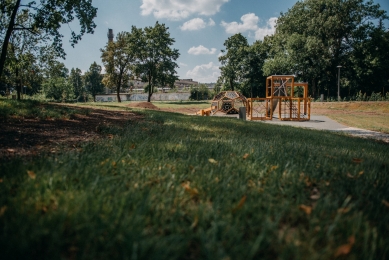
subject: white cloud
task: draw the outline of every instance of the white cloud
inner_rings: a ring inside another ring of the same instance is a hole
[[[193,19],[188,21],[183,24],[180,28],[182,31],[189,30],[187,31],[199,30],[205,28],[207,24],[206,23],[203,19],[199,18],[195,18]]]
[[[219,66],[214,65],[213,62],[209,62],[208,64],[204,64],[196,66],[193,70],[191,70],[187,71],[186,75],[188,78],[192,78],[193,80],[198,81],[202,83],[207,83],[216,82],[218,78],[220,75],[220,71]]]
[[[223,4],[228,2],[230,0],[142,0],[142,5],[140,6],[142,15],[148,15],[153,14],[155,18],[166,18],[172,20],[179,20],[184,19],[193,14],[208,15],[212,15],[219,12],[220,8]]]
[[[221,24],[225,29],[227,33],[232,34],[241,33],[250,30],[255,30],[259,27],[257,26],[259,19],[259,17],[252,13],[244,14],[241,18],[242,23],[233,22],[229,23],[222,21]]]
[[[277,18],[275,17],[271,17],[267,22],[266,26],[261,28],[258,28],[255,32],[255,39],[258,40],[263,40],[265,36],[274,34],[275,30],[276,22],[277,22]]]
[[[189,66],[186,64],[181,62],[180,61],[179,66],[185,67]]]
[[[217,53],[216,52],[216,48],[213,48],[209,49],[203,46],[204,45],[200,45],[197,47],[191,47],[188,51],[189,54],[196,55],[208,54],[208,55]]]
[[[276,25],[277,19],[276,17],[272,17],[267,21],[265,26],[261,27],[258,26],[259,18],[259,17],[252,13],[244,14],[241,18],[242,23],[235,22],[227,23],[223,21],[222,21],[220,25],[224,27],[226,32],[230,34],[242,33],[248,31],[253,31],[255,36],[253,37],[257,40],[263,40],[266,35],[270,35],[274,34]]]
[[[199,30],[204,28],[207,26],[214,26],[215,24],[215,23],[210,17],[208,24],[202,19],[200,18],[194,18],[184,23],[180,28],[182,31],[189,30],[187,31]]]

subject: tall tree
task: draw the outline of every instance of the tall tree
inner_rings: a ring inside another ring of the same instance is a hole
[[[133,27],[132,32],[131,48],[136,49],[137,63],[136,61],[135,71],[136,75],[140,77],[143,81],[148,82],[149,87],[148,102],[150,102],[154,87],[158,85],[164,86],[167,85],[173,85],[177,78],[175,69],[178,67],[176,61],[180,55],[178,50],[171,47],[175,41],[170,35],[168,31],[169,28],[164,25],[166,24],[159,24],[157,21],[154,27],[146,27],[144,30]]]
[[[96,95],[102,92],[104,87],[104,86],[102,82],[103,77],[101,74],[101,70],[102,70],[101,66],[94,62],[90,67],[88,71],[85,74],[85,85],[88,92],[93,96],[93,100],[96,101]]]
[[[2,16],[1,22],[2,26],[6,27],[4,39],[2,42],[2,46],[0,60],[0,76],[3,72],[10,40],[12,34],[16,31],[25,31],[33,34],[44,33],[53,40],[53,45],[61,56],[65,56],[62,46],[62,36],[59,31],[61,25],[71,23],[76,17],[80,24],[80,32],[77,33],[72,31],[71,41],[72,45],[77,43],[85,33],[93,33],[95,26],[93,19],[96,17],[97,9],[92,6],[92,0],[41,0],[38,2],[32,1],[27,4],[22,4],[20,0],[0,1]],[[17,20],[18,14],[29,13],[31,23],[18,24]]]
[[[45,37],[38,33],[32,35],[26,31],[21,30],[15,32],[10,39],[9,46],[7,53],[7,58],[5,66],[7,67],[8,75],[11,80],[12,85],[16,86],[17,98],[19,101],[21,96],[22,86],[29,85],[30,80],[33,79],[36,74],[37,63],[39,59],[39,53],[42,48],[38,43],[45,40]],[[22,13],[16,17],[16,22],[19,24],[26,24],[32,22],[28,11]]]
[[[373,1],[355,0],[306,0],[297,2],[293,7],[279,17],[277,24],[276,34],[272,37],[273,43],[272,50],[272,54],[264,68],[268,70],[285,67],[283,68],[289,72],[296,72],[301,78],[310,82],[312,95],[316,97],[320,88],[325,89],[331,94],[336,94],[337,65],[349,65],[350,59],[358,43],[365,40],[377,26],[375,21],[387,19],[386,11],[380,10],[379,5],[374,4]],[[353,65],[346,70],[354,70]]]
[[[84,86],[82,76],[82,71],[78,68],[74,69],[73,67],[70,72],[69,78],[69,82],[72,86],[74,91],[74,96],[77,100],[81,98],[83,95],[85,91],[84,90]]]
[[[247,52],[249,45],[246,38],[240,33],[238,33],[228,38],[224,43],[226,49],[221,51],[224,55],[220,56],[219,59],[222,65],[220,68],[222,77],[228,80],[229,85],[231,90],[234,90],[235,83],[241,83],[243,79],[245,71],[244,70],[244,64],[245,60],[248,56]]]
[[[121,102],[120,93],[120,89],[129,82],[130,78],[131,67],[135,61],[136,57],[135,49],[129,47],[129,39],[131,36],[131,34],[127,32],[122,32],[117,35],[115,42],[109,42],[104,49],[101,49],[102,55],[101,54],[102,61],[105,67],[106,73],[103,78],[103,82],[106,87],[112,88],[116,88],[117,98],[118,102]]]
[[[246,49],[246,55],[243,62],[243,72],[242,79],[243,77],[243,82],[241,90],[244,95],[252,97],[265,96],[266,92],[266,77],[264,74],[262,69],[265,61],[267,59],[269,47],[262,41],[256,41],[250,46]]]

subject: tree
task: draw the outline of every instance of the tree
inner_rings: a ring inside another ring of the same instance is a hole
[[[27,31],[21,30],[14,33],[10,39],[7,54],[7,59],[5,64],[7,71],[7,75],[8,79],[2,78],[4,80],[8,81],[10,85],[15,86],[17,91],[17,99],[20,100],[22,88],[27,86],[32,87],[30,83],[40,81],[35,75],[39,75],[38,71],[39,71],[37,64],[39,60],[39,53],[41,50],[41,46],[37,44],[46,38],[38,34],[30,35]],[[31,18],[28,12],[24,12],[16,17],[16,22],[19,24],[25,24],[30,22]]]
[[[248,55],[247,56],[247,51],[249,46],[246,38],[240,33],[238,33],[228,38],[224,43],[226,50],[222,50],[222,53],[226,53],[219,57],[219,62],[220,61],[222,65],[220,68],[221,72],[221,76],[228,81],[231,90],[234,90],[234,87],[236,84],[241,82],[244,76],[244,63],[245,59]]]
[[[85,33],[93,33],[95,26],[93,19],[96,17],[97,9],[92,6],[91,0],[42,0],[38,3],[34,1],[22,5],[21,0],[9,0],[7,1],[1,1],[0,5],[2,14],[1,26],[6,27],[4,39],[2,42],[2,46],[0,60],[0,75],[2,75],[5,64],[9,44],[12,34],[16,31],[25,31],[32,35],[37,34],[45,34],[53,41],[53,45],[58,53],[63,57],[65,56],[62,46],[62,36],[59,31],[61,24],[70,24],[76,17],[80,24],[80,33],[71,32],[71,42],[73,46],[80,40]],[[26,13],[31,18],[28,23],[19,24],[16,17]]]
[[[147,27],[143,30],[135,27],[132,28],[131,47],[130,49],[135,50],[137,59],[134,70],[137,76],[139,76],[144,82],[148,82],[149,87],[148,102],[150,102],[154,87],[158,85],[162,86],[169,85],[173,86],[174,83],[177,78],[175,69],[178,67],[176,61],[180,55],[178,50],[171,48],[175,41],[170,35],[168,31],[169,28],[164,25],[166,24],[159,24],[157,21],[154,27]]]
[[[347,66],[350,74],[356,67],[349,62],[359,44],[369,38],[377,26],[375,21],[387,19],[386,12],[379,9],[379,5],[374,5],[373,1],[355,0],[305,0],[297,3],[278,19],[276,33],[270,39],[272,43],[269,60],[264,64],[264,71],[271,72],[282,69],[282,72],[296,73],[301,79],[311,82],[310,91],[314,97],[318,94],[321,88],[332,94],[336,93],[335,88],[337,80],[337,65]]]
[[[131,47],[129,44],[130,43],[130,39],[133,35],[127,32],[123,32],[118,34],[115,42],[110,42],[106,45],[105,49],[101,49],[102,54],[101,58],[106,70],[106,74],[104,75],[103,82],[106,87],[112,88],[116,88],[117,98],[118,102],[121,102],[120,93],[121,87],[125,85],[129,82],[130,78],[131,67],[135,61],[136,57],[136,49]]]
[[[241,89],[242,93],[246,96],[255,97],[261,96],[261,97],[265,96],[266,92],[266,77],[264,74],[262,69],[265,61],[268,55],[268,46],[264,42],[260,41],[256,41],[250,46],[246,50],[246,55],[243,62],[243,73],[242,77],[244,80]]]
[[[73,67],[70,72],[69,79],[69,83],[71,84],[74,91],[74,97],[78,100],[84,95],[85,91],[85,90],[82,77],[82,71],[78,68],[74,69]]]
[[[101,74],[101,66],[95,62],[90,65],[90,66],[89,70],[85,73],[85,85],[88,92],[93,96],[93,100],[96,101],[96,94],[98,94],[102,92],[104,88],[104,86],[102,82],[103,77]]]
[[[43,83],[43,87],[47,98],[51,98],[57,101],[64,101],[74,99],[74,90],[72,85],[68,80],[67,78],[61,77],[55,77],[47,80]]]

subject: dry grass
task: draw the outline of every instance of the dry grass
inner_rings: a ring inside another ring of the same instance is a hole
[[[389,133],[389,102],[327,102],[313,102],[312,105],[312,115],[324,115],[329,117],[347,126],[354,127],[387,133]]]

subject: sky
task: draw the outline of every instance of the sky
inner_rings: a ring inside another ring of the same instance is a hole
[[[257,40],[263,40],[264,36],[273,34],[276,21],[281,12],[286,13],[298,0],[168,0],[93,0],[93,5],[98,8],[97,16],[94,20],[97,26],[93,34],[85,34],[80,42],[73,48],[68,41],[72,29],[77,31],[77,22],[62,27],[60,32],[64,35],[63,46],[67,54],[66,59],[62,60],[68,69],[79,68],[84,72],[88,70],[91,64],[95,62],[103,66],[101,59],[101,53],[100,49],[104,48],[108,41],[107,34],[109,29],[113,29],[115,37],[118,32],[131,31],[132,25],[141,28],[155,25],[156,21],[163,23],[169,28],[170,36],[176,40],[172,47],[179,50],[180,56],[176,63],[180,66],[176,71],[179,79],[192,79],[201,83],[215,83],[220,75],[218,57],[224,48],[223,43],[229,37],[237,33],[242,33],[248,40],[250,44]],[[386,10],[389,14],[389,0],[373,0],[381,5],[381,9]],[[388,21],[384,24],[389,27]]]

